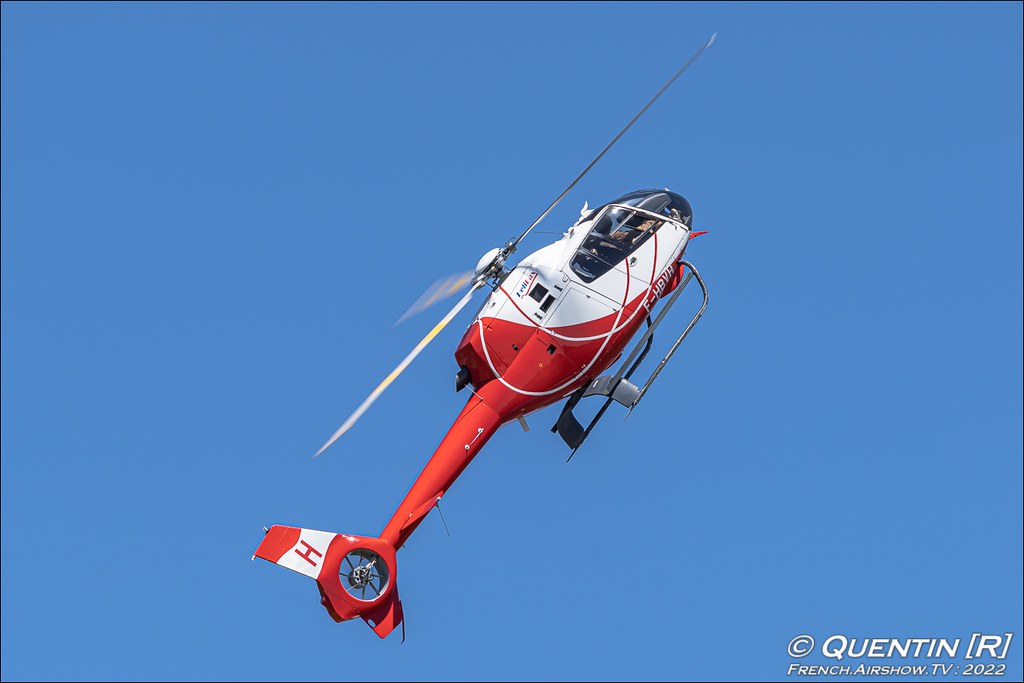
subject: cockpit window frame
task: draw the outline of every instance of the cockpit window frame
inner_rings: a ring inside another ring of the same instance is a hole
[[[593,220],[591,227],[569,260],[569,265],[574,274],[587,285],[606,274],[628,258],[645,244],[647,240],[668,222],[689,230],[685,224],[672,218],[641,208],[619,203],[611,203],[602,207]],[[638,215],[655,222],[625,248],[613,237],[611,231],[607,234],[595,232],[608,212],[614,210],[622,210],[630,216],[609,227],[623,228],[639,232],[636,228],[626,225],[628,221]],[[602,243],[619,249],[612,259],[608,253],[599,253],[595,248],[600,245],[591,242],[595,237]],[[590,265],[597,264],[596,268],[587,269],[584,260]]]
[[[681,220],[655,212],[628,205],[615,203],[611,203],[603,207],[609,209],[615,208],[624,210],[650,218],[658,221],[672,223],[684,229],[689,231],[690,227]],[[660,228],[660,226],[651,229]]]

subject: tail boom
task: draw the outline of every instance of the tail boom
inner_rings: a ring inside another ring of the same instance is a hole
[[[445,436],[383,531],[380,536],[396,548],[401,548],[412,533],[502,424],[505,419],[477,394],[472,396]]]
[[[403,613],[396,586],[396,553],[481,449],[509,415],[508,399],[495,381],[487,385],[471,397],[378,538],[349,535],[276,525],[269,529],[254,555],[315,580],[321,595],[321,602],[333,619],[338,622],[360,617],[383,639],[403,622]]]

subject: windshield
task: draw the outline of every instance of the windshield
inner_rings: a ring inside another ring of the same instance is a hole
[[[589,283],[607,272],[641,246],[664,223],[623,209],[611,207],[602,213],[579,248],[571,263],[571,267],[584,282]]]
[[[621,205],[635,207],[682,223],[690,228],[692,224],[692,209],[688,201],[680,195],[665,189],[649,189],[629,193],[596,210],[597,217],[587,236],[578,249],[570,264],[575,273],[585,282],[589,283],[607,272],[641,246],[664,222],[613,205]]]

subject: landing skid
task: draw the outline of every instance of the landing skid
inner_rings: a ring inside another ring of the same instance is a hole
[[[551,431],[558,433],[571,449],[570,460],[587,438],[613,402],[617,402],[629,409],[626,418],[635,409],[660,373],[704,313],[708,302],[708,291],[697,269],[688,261],[682,259],[679,263],[687,269],[685,277],[654,320],[647,318],[648,327],[615,374],[599,377],[570,396]],[[703,293],[702,304],[687,326],[641,387],[629,380],[647,355],[653,342],[653,334],[691,279],[695,278]],[[574,415],[572,411],[583,397],[598,395],[607,397],[602,407],[585,428]]]

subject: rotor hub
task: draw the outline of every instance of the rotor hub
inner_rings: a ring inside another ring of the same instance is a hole
[[[386,590],[389,582],[389,573],[386,561],[377,553],[368,549],[356,549],[346,553],[339,568],[339,576],[343,586],[350,596],[359,600],[372,601],[382,596]]]
[[[477,276],[489,279],[503,268],[506,256],[500,248],[494,248],[483,255],[479,261],[475,269]]]
[[[371,567],[367,565],[363,565],[355,568],[349,576],[349,582],[352,587],[359,588],[369,585],[372,577]]]

